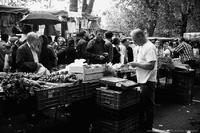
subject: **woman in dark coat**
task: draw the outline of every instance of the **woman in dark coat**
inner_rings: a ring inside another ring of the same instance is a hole
[[[53,50],[52,47],[51,49],[49,45],[48,47],[48,41],[47,36],[43,35],[42,35],[38,38],[40,38],[41,46],[42,44],[41,48],[40,57],[39,59],[41,64],[49,70],[50,70],[54,67],[56,67],[57,63],[57,59],[56,55]]]
[[[113,58],[112,62],[113,64],[120,63],[120,57],[121,57],[119,45],[120,44],[120,40],[118,38],[114,38],[112,41],[113,47]]]
[[[65,51],[66,53],[66,64],[68,64],[73,63],[77,56],[76,50],[74,46],[75,44],[75,42],[73,38],[70,38],[68,41],[68,45]]]

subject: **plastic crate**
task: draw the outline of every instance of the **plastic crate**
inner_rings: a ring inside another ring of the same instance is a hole
[[[82,84],[77,85],[69,86],[65,89],[65,90],[64,94],[65,92],[65,98],[67,101],[67,103],[70,103],[84,99],[84,88]]]
[[[108,120],[104,119],[97,119],[95,122],[94,127],[94,131],[97,133],[132,133],[138,129],[139,125],[139,116],[137,113],[136,115],[130,116],[129,117],[119,121]]]
[[[195,76],[195,71],[188,71],[174,70],[172,74],[172,82],[173,90],[173,94],[176,95],[177,99],[181,101],[182,101],[183,104],[187,104],[192,102],[192,91],[194,86]]]
[[[96,117],[98,118],[102,118],[116,121],[123,120],[124,118],[128,118],[130,116],[135,115],[139,113],[139,104],[138,104],[131,106],[120,110],[116,110],[101,106],[97,106],[96,113],[97,113]]]
[[[104,87],[99,88],[95,89],[97,90],[96,95],[96,101],[98,105],[106,107],[113,109],[115,109],[117,110],[132,106],[133,105],[137,104],[139,101],[139,92],[136,92],[138,91],[132,89],[123,91],[118,91],[110,90]]]
[[[37,90],[35,90],[36,101],[37,107],[38,110],[47,109],[47,108],[56,107],[62,104],[64,104],[64,89],[67,87],[55,87],[57,88],[52,88]]]
[[[86,83],[83,83],[84,89],[84,97],[86,98],[90,98],[94,96],[96,92],[96,89],[100,87],[101,86],[99,82],[90,82]]]

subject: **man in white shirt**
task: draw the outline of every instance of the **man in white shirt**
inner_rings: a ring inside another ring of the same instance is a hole
[[[141,108],[140,113],[140,124],[145,127],[143,127],[141,128],[145,130],[145,132],[151,132],[153,125],[153,116],[154,96],[154,92],[157,74],[157,60],[156,49],[155,45],[148,40],[146,38],[145,34],[142,30],[138,29],[136,29],[131,32],[131,36],[134,42],[137,46],[134,49],[134,61],[127,64],[130,65],[133,67],[136,67],[136,70],[137,82],[141,84],[141,99],[140,104]],[[145,117],[146,115],[146,119]]]

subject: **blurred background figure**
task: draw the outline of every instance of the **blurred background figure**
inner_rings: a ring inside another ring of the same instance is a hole
[[[73,38],[69,38],[68,40],[68,44],[66,49],[65,50],[66,60],[66,64],[69,64],[74,62],[75,60],[76,58],[77,60],[77,55],[75,47],[75,42]]]
[[[120,63],[120,57],[121,57],[119,45],[120,45],[120,40],[118,38],[114,38],[112,41],[113,47],[113,58],[112,62],[113,64]]]
[[[5,51],[5,45],[7,44],[9,36],[7,35],[9,34],[3,34],[1,35],[0,48],[0,71],[2,72],[4,67],[5,55],[6,54]]]
[[[86,48],[86,50],[88,54],[89,60],[89,64],[103,64],[109,61],[108,54],[105,48],[105,41],[103,39],[103,32],[101,30],[97,30],[96,33],[96,37],[94,39],[90,40]]]
[[[49,70],[50,70],[54,67],[56,67],[57,63],[57,58],[53,50],[52,50],[48,44],[48,40],[47,36],[43,35],[42,35],[39,37],[41,46],[40,58],[39,62],[45,67]]]
[[[112,44],[111,40],[112,42],[113,33],[110,31],[109,31],[105,33],[105,47],[106,51],[108,54],[108,59],[109,57],[108,62],[112,62],[113,58],[113,48]]]

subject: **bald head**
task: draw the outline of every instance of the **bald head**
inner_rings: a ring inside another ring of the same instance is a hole
[[[130,34],[133,40],[136,45],[144,45],[142,44],[146,43],[147,40],[145,34],[143,30],[139,29],[134,29],[133,32],[132,30]]]

